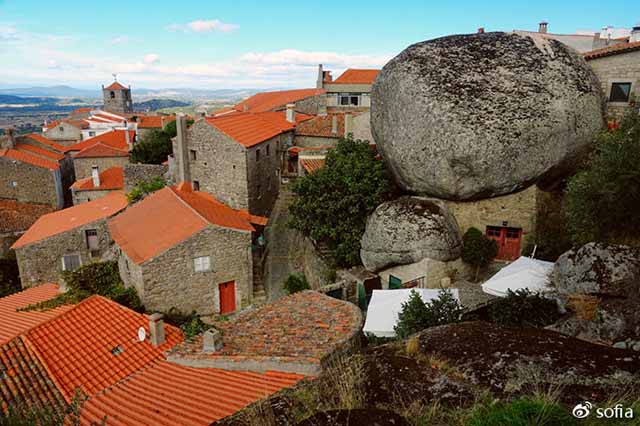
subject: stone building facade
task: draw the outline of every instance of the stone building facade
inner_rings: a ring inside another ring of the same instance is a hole
[[[64,206],[64,195],[61,170],[44,168],[3,156],[0,159],[0,198],[12,199],[20,202],[31,203],[48,204],[60,208]]]
[[[81,158],[77,157],[73,160],[75,171],[75,175],[77,180],[91,177],[92,170],[93,166],[98,166],[99,170],[106,170],[113,167],[119,167],[123,168],[130,163],[128,156],[115,156],[113,157],[83,157]]]
[[[107,111],[117,113],[133,113],[131,91],[130,87],[126,87],[116,81],[112,84],[107,87],[102,86],[103,93],[104,109]]]
[[[82,140],[82,125],[65,121],[61,121],[49,128],[44,132],[44,136],[64,146],[71,145]],[[88,128],[88,124],[83,127]]]
[[[161,177],[167,180],[168,166],[166,165],[140,164],[136,163],[134,164],[126,164],[123,169],[124,177],[124,190],[128,193],[139,182],[152,180],[157,177]]]

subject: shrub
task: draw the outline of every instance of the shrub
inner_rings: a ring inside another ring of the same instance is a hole
[[[296,181],[291,189],[298,195],[289,207],[291,215],[289,226],[298,230],[315,241],[327,247],[335,266],[342,267],[352,266],[360,264],[360,241],[365,229],[367,218],[377,206],[389,198],[392,188],[391,181],[387,176],[382,162],[378,160],[366,141],[348,139],[340,139],[335,149],[330,150],[327,154],[324,167],[317,171]]]
[[[403,303],[401,311],[398,316],[398,320],[394,328],[397,338],[403,339],[424,329],[431,327],[460,321],[463,311],[463,309],[459,302],[455,299],[451,291],[447,289],[442,289],[439,293],[439,297],[426,303],[423,301],[418,292],[411,291],[408,301]]]
[[[523,252],[530,256],[536,246],[535,257],[543,260],[555,262],[560,255],[572,248],[572,242],[567,225],[562,193],[556,192],[554,193],[546,193],[545,199],[541,204],[536,215],[534,231],[526,236],[526,247]]]
[[[186,339],[190,339],[212,327],[202,321],[195,311],[193,311],[189,314],[185,314],[174,307],[167,312],[163,314],[165,322],[180,328],[184,334]]]
[[[284,288],[287,293],[291,294],[305,290],[310,289],[310,286],[304,274],[290,274],[286,280],[284,284]]]
[[[476,267],[475,281],[477,281],[480,268],[487,266],[497,254],[498,249],[497,244],[494,240],[487,238],[478,228],[470,227],[463,236],[463,241],[462,260],[467,263]]]
[[[144,137],[140,142],[136,143],[131,151],[131,160],[133,163],[156,164],[162,164],[172,152],[172,144],[170,136],[162,130],[156,130],[154,129],[144,136]]]
[[[521,398],[508,403],[502,402],[488,403],[477,408],[470,418],[466,421],[466,426],[502,426],[506,425],[513,426],[567,426],[578,425],[577,420],[558,404],[530,398]]]
[[[491,321],[504,325],[513,326],[526,326],[543,327],[551,324],[557,321],[560,316],[556,302],[537,293],[533,293],[527,289],[520,289],[515,292],[508,290],[506,297],[497,299],[489,308],[489,317]]]
[[[130,203],[134,203],[142,199],[149,194],[161,189],[166,186],[166,181],[162,176],[157,176],[150,180],[144,180],[137,183],[127,195],[128,200]]]

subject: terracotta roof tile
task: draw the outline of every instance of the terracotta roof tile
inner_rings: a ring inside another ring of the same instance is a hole
[[[60,160],[64,159],[64,154],[58,153],[45,149],[35,146],[24,143],[17,143],[15,148],[19,151],[27,152],[48,160],[52,160],[56,162],[60,161]]]
[[[153,362],[164,358],[163,353],[184,338],[178,328],[165,324],[166,343],[156,347],[150,342],[148,336],[144,342],[138,341],[138,329],[143,326],[149,334],[149,321],[146,315],[140,314],[101,296],[91,296],[68,311],[30,330],[26,335],[38,356],[58,384],[62,393],[68,401],[73,395],[74,389],[79,388],[86,394],[92,396]],[[113,352],[118,347],[118,354]]]
[[[339,138],[344,135],[344,121],[345,114],[327,114],[327,115],[315,117],[296,126],[295,134],[302,136],[315,136],[324,137]],[[335,118],[336,124],[336,133],[333,132],[333,122]]]
[[[332,84],[372,84],[377,76],[380,70],[376,69],[348,69],[335,80],[330,83]]]
[[[81,151],[89,147],[99,143],[118,149],[128,151],[129,147],[126,141],[126,137],[125,130],[113,130],[94,137],[70,146],[66,147],[66,151]],[[133,144],[135,136],[135,131],[129,129],[130,142]]]
[[[41,216],[52,212],[56,210],[53,206],[44,204],[24,203],[9,199],[0,199],[0,234],[7,233],[21,232],[25,231]]]
[[[0,149],[0,157],[8,158],[28,164],[38,167],[47,169],[52,170],[56,170],[60,168],[59,163],[44,159],[40,157],[27,152],[22,151],[14,149]]]
[[[76,181],[70,188],[76,191],[83,191],[87,190],[91,191],[96,190],[119,190],[124,189],[124,172],[122,167],[111,167],[99,173],[100,181],[100,186],[96,188],[93,184],[93,179],[90,177]]]
[[[242,112],[264,112],[284,108],[287,104],[296,102],[306,98],[326,93],[325,89],[297,89],[293,90],[266,92],[256,94],[234,106],[234,110]]]
[[[324,167],[325,162],[324,158],[307,158],[303,159],[300,159],[300,163],[303,167],[308,173],[312,173],[317,171]]]
[[[246,216],[218,201],[209,194],[202,192],[192,192],[186,188],[166,187],[150,195],[108,222],[109,230],[113,239],[132,261],[139,264],[148,260],[172,247],[212,224],[247,232],[255,230]]]
[[[151,425],[156,426],[208,426],[214,421],[230,415],[251,403],[266,397],[301,380],[303,376],[289,373],[267,372],[263,374],[240,371],[230,371],[207,368],[192,368],[161,361],[145,369],[98,395],[88,400],[83,407],[81,425],[88,426],[94,422],[98,422],[106,415],[109,422],[121,426]]]
[[[12,248],[19,248],[92,222],[112,216],[125,208],[128,203],[126,196],[121,192],[114,192],[99,199],[95,200],[48,214],[41,217],[15,242]]]
[[[176,120],[175,115],[170,115],[168,116],[139,116],[137,122],[137,129],[143,129],[154,128],[161,129],[167,124],[171,122]]]
[[[0,299],[0,344],[3,344],[18,335],[25,332],[31,328],[40,324],[69,310],[72,306],[68,305],[45,311],[17,311],[27,306],[52,299],[59,294],[59,286],[56,284],[42,284],[5,297]]]
[[[617,44],[607,47],[583,53],[583,55],[586,60],[590,60],[598,58],[603,57],[625,53],[633,51],[640,50],[640,41],[636,42],[626,43],[621,43]]]
[[[63,154],[66,150],[66,147],[62,145],[58,144],[51,140],[45,137],[40,134],[34,133],[25,135],[25,137],[33,140],[50,147]]]
[[[124,90],[128,89],[128,88],[116,81],[115,81],[104,89],[109,90]]]
[[[105,144],[101,142],[98,142],[86,148],[74,155],[74,158],[98,158],[121,157],[127,157],[130,155],[126,149],[119,149]]]
[[[89,127],[88,123],[84,120],[78,120],[62,119],[64,120],[59,120],[53,121],[44,126],[45,128],[49,130],[57,126],[62,123],[66,123],[70,125],[79,129],[86,129]]]

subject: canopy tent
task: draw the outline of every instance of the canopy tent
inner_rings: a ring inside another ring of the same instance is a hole
[[[533,259],[526,257],[521,257],[516,260],[502,269],[482,285],[482,288],[485,293],[500,297],[505,297],[508,290],[515,291],[522,289],[527,289],[533,292],[545,292],[550,290],[548,286],[548,276],[552,270],[554,264],[550,262]]]
[[[440,289],[428,289],[414,288],[412,289],[380,290],[373,290],[372,296],[368,306],[366,319],[363,331],[366,333],[371,333],[378,337],[395,337],[394,327],[398,319],[398,315],[402,308],[402,304],[408,301],[411,291],[416,291],[425,303],[431,300],[439,298]],[[459,300],[458,289],[451,289],[452,294],[456,300]]]

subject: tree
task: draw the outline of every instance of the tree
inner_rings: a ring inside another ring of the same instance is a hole
[[[168,134],[170,138],[176,137],[177,135],[177,125],[175,120],[170,122],[165,125],[163,131],[167,134]],[[194,123],[194,119],[187,119],[186,122],[186,126],[189,127]]]
[[[477,282],[480,268],[488,265],[497,254],[498,249],[497,244],[494,240],[487,238],[478,228],[470,227],[463,236],[463,241],[462,260],[476,267],[475,280]]]
[[[162,130],[153,129],[143,137],[141,141],[134,145],[133,149],[131,151],[131,160],[133,163],[156,164],[161,164],[167,160],[168,155],[172,154],[172,144],[170,136]]]
[[[304,274],[290,274],[284,284],[284,288],[288,294],[291,294],[305,290],[310,289],[310,286]]]
[[[597,139],[595,149],[587,164],[586,168],[571,178],[568,183],[566,191],[566,209],[567,221],[573,243],[579,246],[591,241],[604,242],[626,242],[628,237],[640,234],[640,215],[634,214],[640,207],[640,132],[640,117],[636,111],[624,118],[618,128],[603,132]]]
[[[149,194],[154,192],[165,187],[166,185],[166,180],[161,176],[157,176],[149,180],[143,180],[136,183],[135,185],[127,195],[128,200],[130,203],[134,203],[142,199]]]
[[[438,298],[425,303],[417,291],[412,290],[408,300],[402,304],[402,309],[398,316],[398,320],[394,328],[397,338],[403,339],[422,330],[427,328],[456,322],[460,321],[463,312],[463,308],[450,290],[446,289],[440,290]]]
[[[360,240],[364,232],[367,218],[377,206],[388,199],[391,193],[392,185],[386,173],[382,162],[378,160],[366,141],[354,140],[350,138],[340,140],[335,148],[327,154],[324,167],[316,172],[297,180],[292,189],[298,196],[290,206],[291,219],[289,225],[319,243],[328,247],[336,266],[351,266],[360,264]]]

